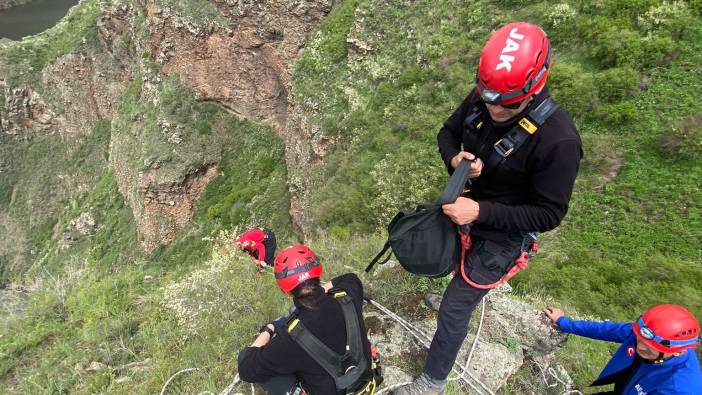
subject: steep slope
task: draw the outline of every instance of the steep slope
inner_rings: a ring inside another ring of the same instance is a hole
[[[244,257],[219,252],[245,226],[264,224],[278,230],[282,245],[302,236],[324,258],[328,275],[361,270],[383,242],[382,227],[398,208],[433,199],[446,178],[433,141],[436,130],[471,87],[475,61],[488,32],[507,21],[523,18],[540,24],[550,33],[558,56],[551,78],[552,93],[578,124],[586,144],[586,157],[568,218],[557,231],[544,235],[543,252],[528,271],[515,279],[517,295],[535,304],[557,303],[589,315],[627,321],[651,304],[668,301],[684,304],[699,315],[702,308],[699,240],[702,236],[699,141],[700,9],[697,3],[603,1],[596,4],[534,2],[357,0],[307,2],[84,0],[55,28],[19,43],[0,42],[0,228],[8,237],[0,239],[0,287],[12,313],[0,333],[0,392],[157,392],[172,374],[188,366],[200,369],[178,377],[174,389],[183,392],[219,391],[232,381],[235,357],[261,323],[285,311],[286,301],[267,276],[258,276]],[[501,305],[525,306],[511,297],[489,304],[488,335],[478,347],[503,350],[510,365],[496,385],[505,393],[545,393],[541,365],[528,355],[529,341],[501,325],[517,319]],[[389,267],[365,279],[371,295],[430,332],[434,313],[417,304],[426,291],[440,292],[446,281],[418,279]],[[609,355],[609,347],[572,338],[558,356],[580,388],[586,385]],[[417,372],[423,359],[419,347],[402,334],[407,349],[386,350],[399,381]],[[370,308],[378,331],[394,331],[387,318]],[[535,310],[524,308],[530,318],[520,322],[539,323]],[[452,384],[451,393],[465,393],[465,387]],[[380,338],[387,345],[398,339]]]

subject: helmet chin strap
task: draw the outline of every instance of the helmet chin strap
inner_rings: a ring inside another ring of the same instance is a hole
[[[666,357],[666,354],[662,352],[659,352],[658,356],[650,361],[651,363],[656,364],[660,364],[665,362],[669,360],[674,356],[672,355],[670,355]]]

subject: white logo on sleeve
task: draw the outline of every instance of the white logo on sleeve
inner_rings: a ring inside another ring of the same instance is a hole
[[[637,395],[646,395],[648,394],[643,388],[640,384],[636,384],[635,388],[637,392]]]
[[[505,46],[501,52],[500,59],[501,63],[497,65],[496,70],[499,70],[505,67],[509,73],[511,70],[511,64],[515,59],[515,57],[511,55],[506,55],[507,53],[514,52],[518,50],[520,46],[516,40],[523,40],[525,35],[517,33],[517,28],[513,28],[510,32],[509,36],[505,42]]]

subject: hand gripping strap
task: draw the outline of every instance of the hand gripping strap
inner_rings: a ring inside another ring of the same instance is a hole
[[[467,183],[470,183],[469,174],[472,161],[470,160],[462,159],[453,174],[452,174],[448,184],[443,191],[440,197],[439,205],[454,203],[464,190]]]
[[[363,350],[363,345],[361,339],[361,331],[353,301],[345,292],[339,292],[333,295],[341,306],[345,321],[346,327],[347,349],[345,354],[341,355],[337,354],[323,343],[308,330],[299,319],[294,320],[288,327],[288,332],[293,340],[334,379],[337,390],[345,390],[355,384],[368,369],[368,365]],[[349,369],[344,367],[344,362],[351,362]]]

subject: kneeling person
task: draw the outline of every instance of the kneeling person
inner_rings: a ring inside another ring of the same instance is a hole
[[[252,260],[257,266],[259,273],[263,272],[266,266],[272,266],[277,244],[275,235],[273,231],[266,228],[257,227],[249,230],[238,236],[235,243],[245,252],[250,256]]]
[[[592,386],[614,384],[614,390],[600,394],[647,395],[685,395],[702,394],[702,373],[699,362],[694,350],[700,340],[700,326],[694,316],[687,310],[677,305],[666,304],[653,307],[633,322],[627,323],[599,322],[573,320],[565,316],[561,310],[554,308],[548,308],[543,312],[564,332],[599,340],[614,342],[622,344]]]
[[[261,332],[251,346],[243,350],[239,356],[239,374],[242,380],[259,384],[271,395],[301,393],[300,387],[308,394],[317,395],[357,393],[362,394],[374,394],[376,384],[372,370],[371,350],[362,316],[363,287],[358,277],[351,273],[334,278],[328,283],[321,284],[322,265],[314,253],[306,246],[300,245],[286,248],[274,260],[274,270],[277,283],[282,291],[291,295],[297,311],[286,319],[278,319],[262,327]]]

